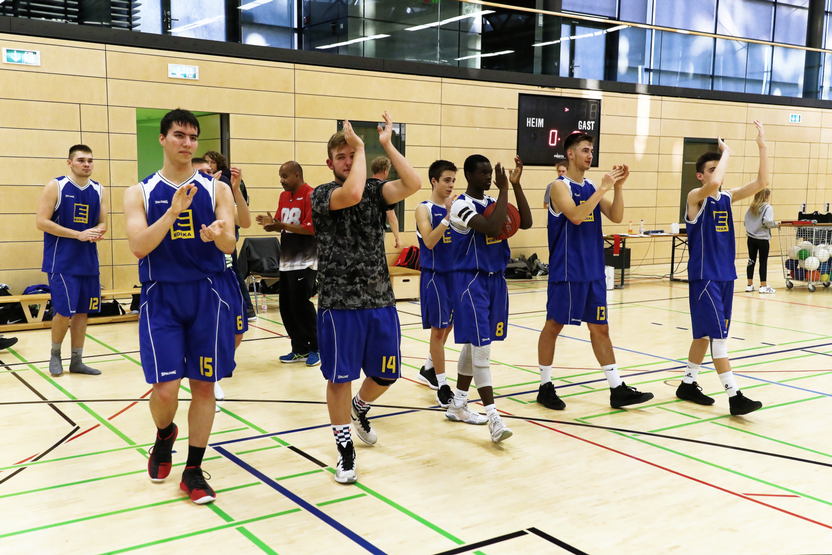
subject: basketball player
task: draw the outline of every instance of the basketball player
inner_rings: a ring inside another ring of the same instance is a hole
[[[372,402],[384,393],[400,376],[400,327],[385,252],[385,213],[392,205],[420,190],[421,180],[408,161],[392,145],[392,119],[384,112],[385,127],[378,126],[380,142],[401,179],[391,182],[366,178],[366,162],[364,144],[345,119],[342,131],[332,136],[327,145],[327,164],[335,176],[332,182],[318,186],[312,194],[313,221],[318,243],[319,277],[318,328],[322,374],[327,380],[327,404],[339,455],[334,479],[339,483],[356,482],[355,452],[349,426],[351,416],[358,438],[370,445],[377,443],[377,435],[366,416]],[[366,376],[358,393],[351,401],[351,382],[359,379],[362,368]]]
[[[180,487],[197,505],[212,502],[217,496],[204,478],[201,465],[213,423],[215,407],[213,383],[231,374],[234,368],[234,340],[229,332],[234,324],[229,301],[239,295],[238,285],[226,268],[224,254],[231,254],[235,247],[233,198],[230,188],[192,168],[191,161],[198,146],[199,122],[190,111],[178,109],[167,113],[161,121],[159,141],[163,148],[164,162],[162,169],[126,190],[124,201],[127,237],[131,250],[139,259],[139,276],[142,284],[139,331],[141,360],[147,383],[154,384],[149,406],[157,431],[155,444],[149,453],[148,470],[151,481],[161,482],[169,475],[172,464],[171,451],[179,429],[174,422],[181,379],[188,378],[191,395],[189,411],[189,444],[187,460]]]
[[[431,164],[428,173],[432,189],[430,199],[419,204],[415,212],[420,253],[421,276],[420,287],[421,308],[423,328],[431,330],[429,352],[425,365],[421,368],[418,379],[437,391],[436,397],[440,407],[447,409],[454,394],[446,381],[444,346],[452,330],[453,284],[454,254],[452,250],[449,215],[451,206],[456,197],[452,196],[457,170],[453,162],[438,160]]]
[[[560,160],[556,165],[556,170],[559,178],[566,174],[568,168],[568,164],[567,160]],[[544,203],[543,207],[548,209],[550,200],[551,190],[552,185],[554,182],[547,185],[544,195]]]
[[[498,162],[495,182],[499,191],[497,200],[485,194],[490,188],[494,172],[488,158],[476,154],[467,157],[463,170],[469,187],[452,203],[451,234],[455,263],[453,290],[454,294],[455,342],[463,345],[459,355],[457,388],[446,412],[447,419],[478,425],[488,423],[492,441],[499,442],[510,437],[512,433],[499,416],[494,401],[490,369],[491,342],[504,340],[507,334],[508,302],[507,284],[504,276],[510,253],[508,241],[491,238],[500,234],[506,219],[509,180],[513,188],[520,216],[520,229],[529,229],[532,225],[531,212],[520,183],[523,166],[519,156],[515,156],[515,168],[507,179],[505,170]],[[467,407],[467,396],[472,377],[486,410],[486,418]],[[489,218],[482,215],[491,204],[497,204]]]
[[[52,342],[49,369],[51,376],[62,375],[61,346],[68,328],[71,336],[71,359],[69,369],[71,373],[99,375],[100,371],[83,364],[82,358],[88,314],[100,312],[100,294],[99,263],[96,242],[100,241],[107,229],[108,200],[101,185],[90,179],[94,166],[93,154],[88,146],[80,144],[70,147],[67,163],[69,171],[67,175],[53,179],[45,186],[39,204],[36,221],[37,228],[44,232],[44,252],[42,270],[48,275],[52,305],[55,312],[51,326]]]
[[[551,379],[551,373],[556,340],[565,325],[579,325],[586,321],[595,357],[601,366],[610,388],[610,403],[613,409],[645,402],[653,398],[653,394],[626,386],[619,374],[610,337],[606,309],[606,295],[601,214],[614,223],[623,221],[624,203],[622,188],[630,172],[626,165],[617,165],[603,177],[600,187],[584,177],[592,162],[594,137],[583,133],[574,133],[565,139],[564,146],[568,161],[568,172],[553,182],[548,213],[548,233],[550,253],[549,279],[547,295],[547,320],[539,337],[538,352],[541,383],[536,401],[549,409],[562,410],[566,404],[558,397]],[[612,201],[605,195],[613,188]]]
[[[757,178],[742,187],[722,192],[721,188],[731,153],[730,149],[720,137],[718,142],[721,153],[709,152],[700,157],[696,165],[697,177],[703,185],[688,193],[686,219],[690,256],[688,263],[689,297],[693,336],[686,373],[676,393],[677,397],[703,405],[711,405],[716,401],[702,392],[696,381],[701,364],[710,345],[713,362],[729,398],[730,413],[735,416],[747,414],[761,408],[763,403],[746,398],[738,388],[730,366],[727,342],[732,310],[734,281],[737,277],[735,266],[736,250],[732,209],[733,203],[752,196],[769,185],[770,178],[763,124],[754,120],[757,131],[756,142],[759,149],[759,165]]]
[[[285,192],[280,194],[276,220],[267,212],[266,216],[258,215],[256,219],[267,231],[280,232],[280,258],[279,303],[281,318],[291,342],[291,352],[279,357],[280,363],[294,363],[305,362],[308,367],[320,364],[320,355],[318,346],[316,309],[311,299],[315,294],[317,287],[317,243],[313,229],[311,195],[313,189],[304,180],[302,167],[295,161],[287,161],[279,169],[280,182]]]

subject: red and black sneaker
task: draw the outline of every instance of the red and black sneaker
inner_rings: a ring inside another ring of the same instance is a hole
[[[156,444],[149,450],[148,469],[148,474],[152,482],[162,482],[170,473],[172,465],[172,452],[173,446],[178,434],[178,428],[174,423],[174,431],[166,438],[161,438],[157,430]]]
[[[206,504],[216,500],[216,492],[208,485],[203,473],[202,467],[194,466],[184,468],[180,489],[188,494],[193,502],[197,504]]]

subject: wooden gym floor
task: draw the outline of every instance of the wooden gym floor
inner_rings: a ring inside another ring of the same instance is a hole
[[[738,384],[749,397],[763,401],[765,408],[746,417],[729,417],[727,397],[712,369],[703,369],[699,382],[717,401],[709,408],[677,400],[674,395],[691,341],[686,284],[639,278],[609,294],[609,319],[618,362],[627,383],[655,393],[655,400],[631,410],[611,410],[605,381],[592,356],[586,327],[567,327],[558,345],[553,374],[568,408],[557,413],[534,403],[538,382],[536,344],[545,317],[546,283],[543,279],[512,283],[508,340],[494,345],[492,371],[499,405],[515,435],[503,444],[492,444],[486,428],[449,422],[436,407],[434,393],[415,379],[427,351],[428,332],[421,329],[418,303],[401,302],[403,377],[371,412],[380,441],[372,448],[357,442],[359,483],[343,487],[331,479],[336,453],[324,402],[325,385],[317,368],[280,364],[276,358],[290,350],[275,303],[252,327],[238,353],[238,368],[233,378],[222,382],[227,398],[218,414],[204,465],[219,499],[209,506],[194,506],[177,487],[187,448],[187,389],[183,388],[173,473],[164,484],[152,484],[146,475],[146,456],[155,434],[146,403],[150,390],[139,368],[137,323],[90,326],[85,352],[87,362],[105,372],[99,378],[66,374],[52,379],[47,370],[49,330],[22,332],[17,346],[0,353],[0,512],[0,554],[192,553],[313,554],[331,553],[632,554],[832,553],[832,453],[827,425],[831,419],[832,290],[784,289],[781,277],[772,280],[776,295],[744,293],[744,279],[737,279],[730,347]],[[457,347],[449,342],[447,359],[456,361]]]

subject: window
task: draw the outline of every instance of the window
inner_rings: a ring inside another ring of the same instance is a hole
[[[296,15],[296,3],[292,1],[258,0],[242,0],[239,7],[242,30],[242,43],[248,44],[292,49],[296,47],[294,30]]]
[[[671,1],[657,1],[655,8],[655,25],[679,29],[683,29],[713,33],[715,29],[716,0],[675,0]]]
[[[226,41],[226,27],[225,4],[224,0],[170,0],[170,8],[171,25],[170,34],[175,36],[196,38],[220,41]]]

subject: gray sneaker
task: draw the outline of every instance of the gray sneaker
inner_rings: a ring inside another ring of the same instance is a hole
[[[483,415],[469,409],[466,401],[461,403],[456,399],[452,399],[445,414],[448,419],[455,422],[462,422],[477,425],[485,425],[489,420]]]
[[[488,418],[488,423],[492,441],[496,443],[507,439],[513,435],[513,433],[505,424],[499,415],[496,414]]]

